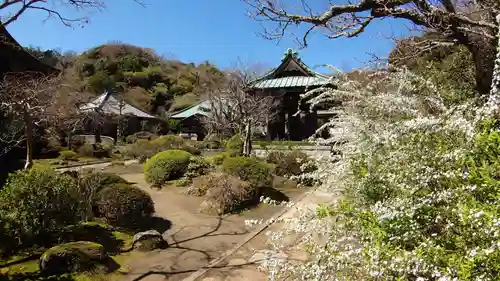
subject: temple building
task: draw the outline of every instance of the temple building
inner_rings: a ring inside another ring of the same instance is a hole
[[[300,95],[315,88],[322,87],[335,87],[329,83],[331,77],[314,71],[301,61],[297,53],[288,48],[281,61],[280,65],[262,76],[250,82],[248,86],[249,90],[248,94],[269,96],[273,96],[279,99],[280,106],[276,109],[279,111],[272,120],[268,123],[265,136],[266,140],[292,140],[297,141],[306,139],[315,133],[318,126],[322,121],[321,119],[328,119],[333,115],[328,111],[310,111],[307,104],[300,99]],[[181,121],[185,130],[199,134],[203,134],[202,129],[202,125],[197,121],[210,113],[210,102],[204,101],[200,103],[181,111],[174,113],[170,118]]]
[[[268,124],[268,129],[267,140],[303,140],[313,135],[318,127],[318,112],[315,111],[309,112],[308,105],[300,101],[300,95],[315,88],[322,87],[334,87],[330,83],[330,77],[326,75],[313,71],[310,67],[303,63],[298,54],[291,49],[288,49],[281,61],[281,64],[261,77],[251,82],[249,86],[252,90],[253,94],[279,97],[281,101],[281,105],[277,117]],[[301,112],[297,114],[300,106]]]

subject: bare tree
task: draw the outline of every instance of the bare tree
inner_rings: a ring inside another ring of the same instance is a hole
[[[65,87],[61,82],[62,76],[48,76],[32,72],[27,72],[23,73],[11,73],[6,75],[0,85],[0,108],[7,116],[11,117],[15,125],[10,132],[2,134],[0,141],[6,145],[7,149],[26,144],[26,160],[25,169],[29,169],[33,164],[33,151],[35,136],[35,132],[40,128],[46,130],[57,128],[76,128],[80,121],[81,116],[76,105],[81,95],[75,94],[70,95],[69,92],[65,91]]]
[[[22,15],[29,10],[34,10],[43,12],[47,14],[47,19],[51,18],[55,18],[63,24],[67,26],[71,26],[74,24],[84,24],[88,23],[89,19],[87,16],[75,17],[68,17],[59,11],[63,8],[69,7],[79,12],[96,10],[101,12],[106,6],[106,0],[0,0],[0,22],[6,26],[15,21]],[[143,6],[145,5],[141,0],[132,0],[135,2]]]
[[[307,26],[307,28],[298,39],[300,44],[307,47],[307,39],[314,30],[318,29],[325,32],[327,37],[332,39],[342,37],[355,37],[363,33],[370,24],[378,19],[392,18],[408,20],[416,25],[444,36],[451,43],[465,46],[471,53],[474,60],[476,75],[476,87],[480,95],[487,95],[491,85],[495,55],[497,24],[494,19],[500,12],[500,1],[496,0],[355,0],[349,1],[345,4],[335,4],[330,0],[320,10],[313,6],[313,0],[242,0],[249,8],[250,16],[259,21],[265,21],[273,23],[272,28],[265,28],[263,35],[269,39],[278,39],[284,36],[288,30],[294,26]],[[289,4],[295,2],[295,7]]]
[[[229,79],[225,86],[217,91],[210,93],[208,97],[209,103],[209,111],[204,121],[209,133],[213,133],[221,135],[225,135],[237,133],[241,135],[243,146],[242,154],[248,156],[251,154],[251,144],[252,130],[259,127],[266,127],[275,116],[280,103],[275,97],[260,95],[252,91],[248,86],[255,73],[249,68],[243,69],[241,68],[236,71],[232,71],[229,75]]]

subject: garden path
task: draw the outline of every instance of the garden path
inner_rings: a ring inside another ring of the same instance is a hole
[[[125,274],[119,279],[128,281],[145,280],[149,281],[170,280],[182,280],[192,273],[205,266],[228,250],[232,248],[245,238],[250,230],[244,223],[246,219],[256,218],[243,215],[234,215],[218,217],[202,214],[197,211],[202,199],[190,196],[185,196],[182,188],[166,187],[161,190],[151,189],[145,181],[142,173],[122,174],[120,176],[151,194],[154,202],[157,216],[171,221],[171,228],[164,232],[164,236],[169,244],[169,248],[145,253],[135,252],[126,266]],[[258,208],[251,216],[268,216],[266,212],[276,213],[275,209]]]
[[[268,280],[266,274],[258,269],[259,264],[263,261],[266,255],[272,255],[276,258],[286,259],[300,262],[305,261],[309,258],[306,252],[296,247],[301,236],[296,234],[291,234],[285,237],[280,241],[286,250],[285,253],[276,253],[270,250],[268,232],[277,231],[287,227],[286,223],[276,222],[269,226],[265,232],[261,232],[246,243],[232,254],[215,265],[214,263],[212,268],[198,270],[183,281],[264,281]],[[309,193],[297,202],[296,205],[287,210],[279,217],[285,219],[300,215],[298,209],[307,208],[315,211],[318,204],[325,203],[332,203],[338,200],[340,196],[338,191],[325,193],[325,192],[314,191]]]

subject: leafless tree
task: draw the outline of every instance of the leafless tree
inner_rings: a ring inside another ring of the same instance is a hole
[[[62,8],[70,7],[80,13],[86,11],[102,11],[106,6],[106,0],[0,0],[0,22],[6,26],[15,21],[26,12],[30,10],[40,11],[46,13],[47,19],[51,18],[55,18],[63,24],[67,26],[72,26],[75,24],[84,24],[88,23],[89,19],[87,16],[75,17],[70,17],[66,16],[61,12]],[[146,5],[140,0],[132,0],[142,6]]]
[[[208,95],[209,107],[208,115],[204,120],[206,126],[209,133],[213,133],[221,135],[225,135],[237,133],[241,135],[243,146],[242,154],[247,156],[251,154],[251,142],[252,130],[258,128],[267,127],[268,123],[274,119],[278,110],[280,103],[275,97],[269,96],[264,96],[254,92],[248,87],[250,82],[255,76],[255,72],[250,68],[240,68],[229,73],[228,81],[224,87]]]
[[[355,37],[363,33],[370,24],[378,19],[393,18],[407,20],[418,26],[440,34],[453,44],[464,45],[472,54],[476,70],[476,86],[479,94],[486,95],[491,85],[495,54],[497,25],[494,18],[500,14],[500,1],[496,0],[354,0],[348,1],[344,4],[335,4],[332,0],[326,1],[320,10],[318,1],[308,0],[242,0],[249,8],[249,12],[252,17],[259,21],[271,22],[271,26],[265,25],[263,34],[266,38],[275,39],[283,37],[289,29],[295,26],[307,26],[304,32],[297,38],[303,46],[307,46],[307,39],[314,30],[319,30],[325,32],[328,38]],[[297,5],[291,5],[293,1]]]
[[[38,73],[30,72],[22,73],[8,73],[0,84],[0,110],[8,116],[14,121],[10,131],[3,133],[0,140],[7,149],[25,144],[26,148],[26,160],[25,169],[29,169],[33,164],[33,151],[35,136],[35,132],[40,128],[46,130],[55,130],[48,135],[54,135],[56,130],[67,128],[77,128],[84,118],[78,110],[77,104],[82,95],[74,94],[70,95],[69,90],[61,81],[62,77],[58,75],[49,76]]]

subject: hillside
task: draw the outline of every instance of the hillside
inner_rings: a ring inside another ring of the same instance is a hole
[[[197,102],[203,93],[221,84],[225,75],[216,67],[207,62],[198,65],[166,59],[156,54],[154,50],[126,44],[117,43],[102,45],[88,50],[80,54],[62,54],[53,50],[44,51],[33,47],[27,48],[34,56],[51,65],[57,65],[65,69],[68,83],[75,87],[75,90],[88,92],[97,96],[106,90],[122,93],[126,101],[142,109],[155,114],[161,115],[187,107]]]

